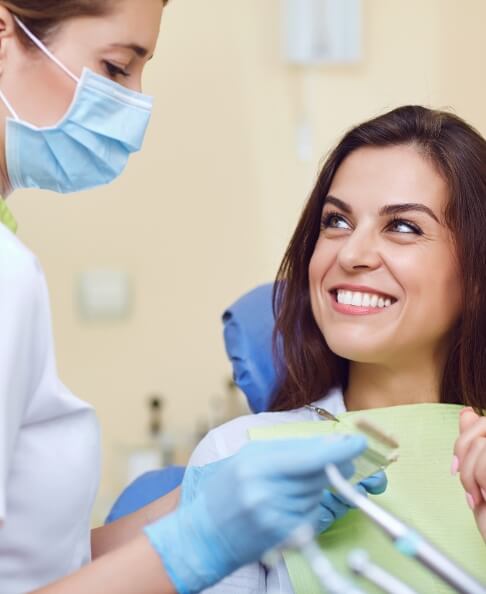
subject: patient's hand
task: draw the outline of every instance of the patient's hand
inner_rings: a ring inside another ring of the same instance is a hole
[[[460,435],[455,444],[453,461],[451,470],[454,475],[458,470],[462,484],[466,492],[466,499],[473,510],[476,522],[485,542],[486,540],[486,417],[480,417],[470,408],[465,408],[461,413],[459,425]]]

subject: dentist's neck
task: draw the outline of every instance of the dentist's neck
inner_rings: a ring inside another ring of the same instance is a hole
[[[348,387],[345,393],[346,406],[348,410],[360,410],[400,405],[440,401],[441,366],[432,360],[428,363],[423,359],[419,362],[414,357],[414,361],[402,361],[394,365],[386,364],[370,364],[350,362]]]

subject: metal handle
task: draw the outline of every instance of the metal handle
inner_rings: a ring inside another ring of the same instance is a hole
[[[335,465],[330,464],[326,466],[325,470],[331,486],[341,495],[346,498],[364,513],[386,533],[394,542],[397,549],[405,555],[415,558],[423,565],[461,594],[486,594],[486,587],[436,548],[421,535],[410,528],[400,520],[379,506],[370,499],[357,492],[354,488],[341,474]]]

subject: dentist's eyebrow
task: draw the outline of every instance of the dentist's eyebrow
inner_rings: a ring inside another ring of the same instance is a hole
[[[128,49],[132,50],[135,54],[141,58],[146,58],[149,53],[147,49],[137,44],[133,43],[124,44],[122,43],[114,43],[109,46],[112,48],[117,48]],[[154,56],[150,56],[149,60],[150,59]]]
[[[440,224],[440,221],[431,209],[424,205],[419,203],[404,203],[402,204],[395,204],[383,206],[379,212],[380,216],[394,215],[412,211],[422,212],[430,216],[435,221]],[[329,194],[325,199],[324,204],[332,204],[334,205],[347,214],[352,214],[352,209],[350,205],[339,199]]]

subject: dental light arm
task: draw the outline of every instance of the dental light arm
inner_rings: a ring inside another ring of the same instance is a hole
[[[347,499],[364,513],[388,535],[394,543],[396,548],[404,555],[414,558],[461,594],[486,594],[486,587],[482,585],[473,577],[467,573],[437,549],[422,536],[368,498],[362,495],[345,479],[334,465],[330,464],[325,469],[329,482],[336,492]]]

